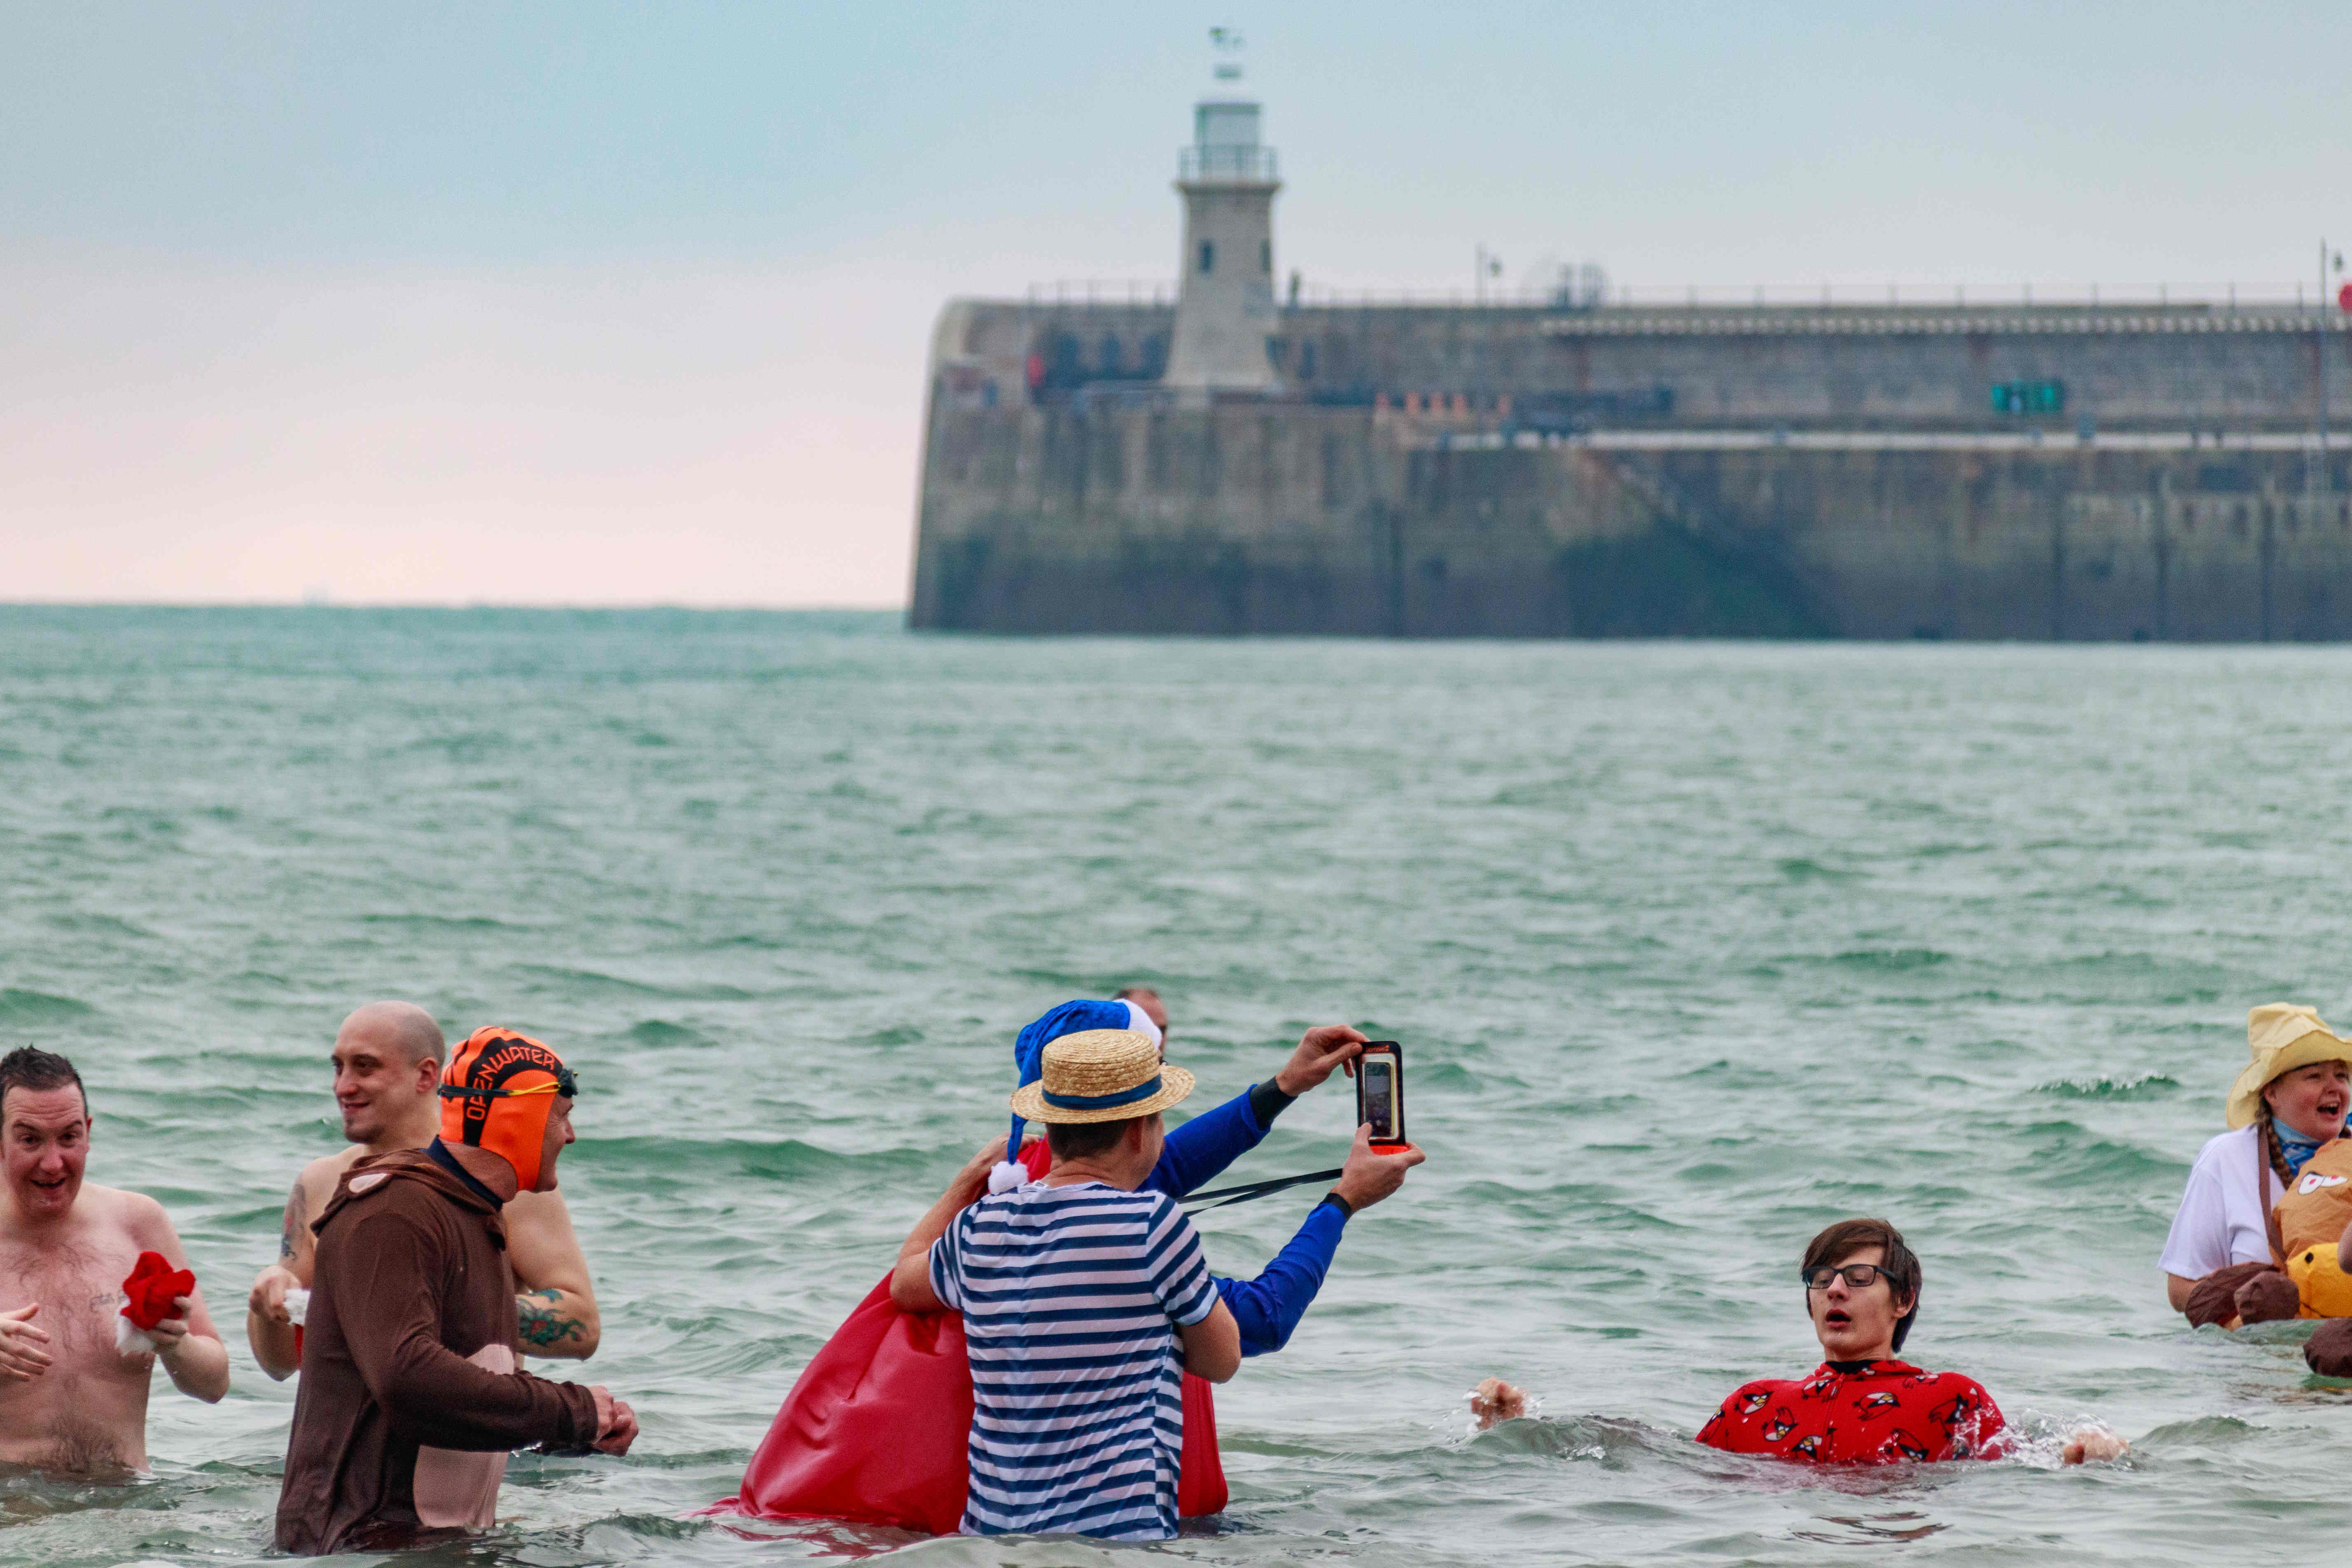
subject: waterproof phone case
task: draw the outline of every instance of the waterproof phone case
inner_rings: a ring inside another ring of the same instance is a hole
[[[1404,1091],[1401,1044],[1395,1041],[1372,1041],[1366,1045],[1357,1061],[1356,1087],[1359,1125],[1370,1124],[1370,1142],[1376,1146],[1406,1144]]]

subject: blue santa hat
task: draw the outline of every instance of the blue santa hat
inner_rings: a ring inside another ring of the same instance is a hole
[[[1028,1087],[1042,1076],[1042,1054],[1047,1044],[1065,1036],[1090,1030],[1109,1029],[1130,1030],[1147,1035],[1158,1045],[1165,1045],[1160,1029],[1139,1005],[1130,1001],[1071,1000],[1054,1007],[1021,1030],[1013,1046],[1018,1079],[1016,1089]],[[1027,1173],[1017,1159],[1025,1128],[1025,1120],[1017,1114],[1012,1117],[1006,1160],[992,1169],[988,1188],[992,1193],[1006,1191],[1027,1181]]]

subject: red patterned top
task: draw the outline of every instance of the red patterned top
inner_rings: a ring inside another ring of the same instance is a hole
[[[2010,1447],[2003,1416],[1988,1393],[1976,1381],[1956,1373],[1927,1373],[1900,1361],[1885,1360],[1847,1371],[1826,1362],[1804,1380],[1759,1380],[1738,1388],[1696,1434],[1697,1442],[1732,1452],[1829,1463],[1889,1463],[1998,1457]]]

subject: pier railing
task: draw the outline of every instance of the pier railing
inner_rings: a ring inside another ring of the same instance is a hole
[[[1612,308],[1788,309],[1981,308],[1985,309],[2081,308],[2259,310],[2336,308],[2333,300],[2322,300],[2314,281],[2158,282],[2116,285],[2021,281],[2012,283],[1843,282],[1811,284],[1612,284],[1598,299],[1552,289],[1364,289],[1302,283],[1295,298],[1285,300],[1304,307],[1447,307],[1568,310]]]
[[[1549,289],[1358,289],[1302,282],[1296,294],[1277,289],[1280,303],[1299,308],[1478,308],[1508,310],[1580,311],[1599,309],[1661,309],[2023,310],[2256,310],[2273,316],[2284,310],[2342,315],[2334,299],[2322,300],[2314,282],[2160,282],[2126,285],[1838,283],[1821,285],[1612,285],[1597,303]],[[1024,297],[1030,305],[1114,305],[1168,308],[1176,302],[1177,286],[1170,280],[1082,279],[1033,283]]]

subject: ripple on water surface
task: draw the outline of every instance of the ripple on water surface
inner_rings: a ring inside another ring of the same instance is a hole
[[[322,1062],[341,1013],[374,995],[414,996],[457,1033],[509,1023],[564,1047],[585,1086],[565,1180],[605,1310],[594,1375],[639,1403],[646,1434],[630,1462],[517,1458],[497,1533],[402,1560],[446,1563],[736,1563],[895,1550],[909,1538],[850,1526],[720,1526],[681,1517],[729,1492],[799,1366],[887,1265],[907,1226],[1003,1117],[1012,1032],[1048,1003],[1134,981],[1160,986],[1205,1105],[1272,1071],[1305,1025],[1342,1017],[1408,1042],[1412,1132],[1433,1157],[1394,1201],[1354,1221],[1322,1300],[1283,1355],[1253,1361],[1218,1399],[1234,1506],[1167,1551],[1219,1563],[1813,1563],[1917,1554],[1977,1563],[2230,1562],[2319,1539],[2338,1514],[2352,1393],[2305,1373],[2292,1324],[2234,1337],[2180,1329],[2153,1265],[2181,1180],[2244,1053],[2244,1007],[2284,996],[2352,1017],[2335,964],[2352,740],[2341,730],[2352,652],[2239,649],[998,641],[905,637],[878,617],[655,613],[1,611],[0,1032],[73,1054],[97,1105],[93,1177],[163,1196],[223,1318],[276,1247],[279,1205],[299,1163],[337,1146]],[[1793,1261],[1812,1228],[1856,1210],[1896,1218],[1927,1264],[1916,1357],[1978,1375],[2032,1440],[2018,1460],[1875,1472],[1799,1471],[1699,1449],[1689,1436],[1731,1385],[1813,1363]],[[222,1406],[156,1394],[152,1477],[118,1487],[0,1476],[0,1562],[230,1563],[262,1556],[292,1395],[236,1346]],[[1235,1180],[1333,1164],[1349,1120],[1344,1082],[1296,1106]],[[1289,1236],[1312,1190],[1203,1217],[1213,1263],[1252,1272]],[[1539,1415],[1471,1436],[1463,1396],[1489,1372],[1533,1388]],[[2128,1464],[2060,1471],[2057,1434],[2095,1415],[2137,1439]],[[1066,1541],[1018,1547],[1023,1563],[1140,1562],[1133,1551]],[[954,1540],[919,1544],[923,1561],[996,1564],[1005,1549]]]

